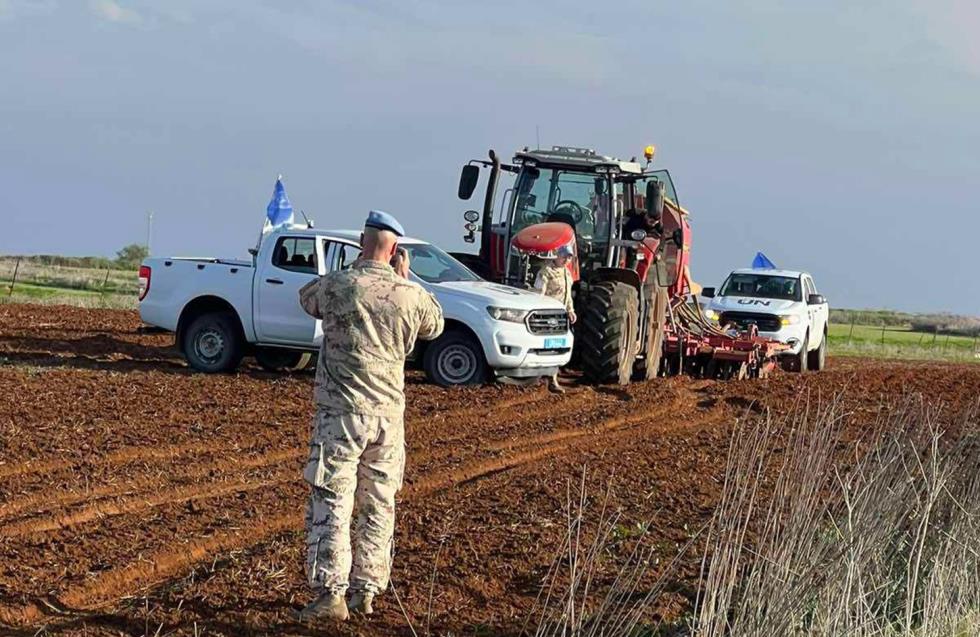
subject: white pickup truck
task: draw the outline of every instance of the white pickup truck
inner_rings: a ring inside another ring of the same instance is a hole
[[[790,350],[783,357],[783,367],[791,371],[822,370],[825,365],[829,316],[829,307],[826,299],[818,292],[810,274],[805,272],[771,269],[748,268],[733,271],[717,291],[713,288],[703,288],[702,296],[711,299],[705,311],[706,317],[722,326],[731,325],[744,329],[755,323],[760,335],[777,340],[790,346]]]
[[[313,278],[349,265],[359,256],[359,231],[327,231],[295,226],[278,229],[265,235],[249,261],[206,258],[148,258],[140,266],[140,314],[144,323],[176,333],[176,344],[192,367],[205,373],[235,370],[245,354],[254,354],[261,366],[272,369],[303,365],[318,348],[323,337],[320,322],[307,315],[299,304],[298,289]],[[573,345],[568,316],[561,303],[541,295],[484,281],[438,247],[416,239],[404,238],[399,243],[410,253],[412,278],[435,295],[442,306],[447,325],[444,334],[430,343],[420,342],[412,359],[421,362],[429,379],[441,385],[476,384],[492,377],[528,379],[551,374],[569,361]]]

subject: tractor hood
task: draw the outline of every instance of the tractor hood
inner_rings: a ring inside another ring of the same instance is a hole
[[[781,299],[735,296],[725,296],[711,299],[709,307],[717,312],[729,311],[752,312],[770,314],[786,314],[798,311],[803,302]]]
[[[429,284],[425,286],[438,297],[442,295],[450,295],[483,305],[490,305],[524,310],[541,309],[563,309],[563,305],[559,301],[546,297],[539,293],[520,289],[486,281],[457,281]]]
[[[563,222],[546,222],[529,226],[516,233],[512,239],[512,245],[517,249],[523,252],[541,255],[552,253],[560,247],[566,245],[574,245],[575,239],[575,233],[572,227]]]

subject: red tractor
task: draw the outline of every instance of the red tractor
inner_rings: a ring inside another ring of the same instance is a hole
[[[491,149],[488,160],[473,160],[463,167],[458,192],[460,199],[470,199],[480,178],[481,166],[490,170],[482,211],[470,210],[464,214],[468,233],[463,239],[472,243],[480,233],[480,249],[478,255],[455,255],[487,279],[521,287],[530,287],[539,260],[553,257],[560,246],[570,246],[576,256],[569,264],[575,285],[577,359],[586,376],[594,382],[627,384],[632,377],[652,378],[658,375],[685,372],[700,376],[729,377],[763,376],[773,368],[779,345],[748,332],[725,331],[706,322],[691,294],[688,264],[691,235],[687,212],[680,205],[668,170],[648,170],[654,147],[646,148],[647,166],[597,154],[594,150],[556,146],[549,150],[521,150],[507,165]],[[501,172],[514,173],[514,186],[504,191],[499,221],[492,219]]]

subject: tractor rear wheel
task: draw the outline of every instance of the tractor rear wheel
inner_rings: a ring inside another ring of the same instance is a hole
[[[629,384],[636,355],[639,302],[636,290],[630,285],[616,281],[603,281],[592,286],[582,308],[578,338],[581,345],[581,364],[585,375],[591,382]]]

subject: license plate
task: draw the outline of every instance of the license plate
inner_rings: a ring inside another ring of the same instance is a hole
[[[544,349],[554,349],[566,347],[566,338],[562,337],[557,338],[546,338],[544,341]]]

